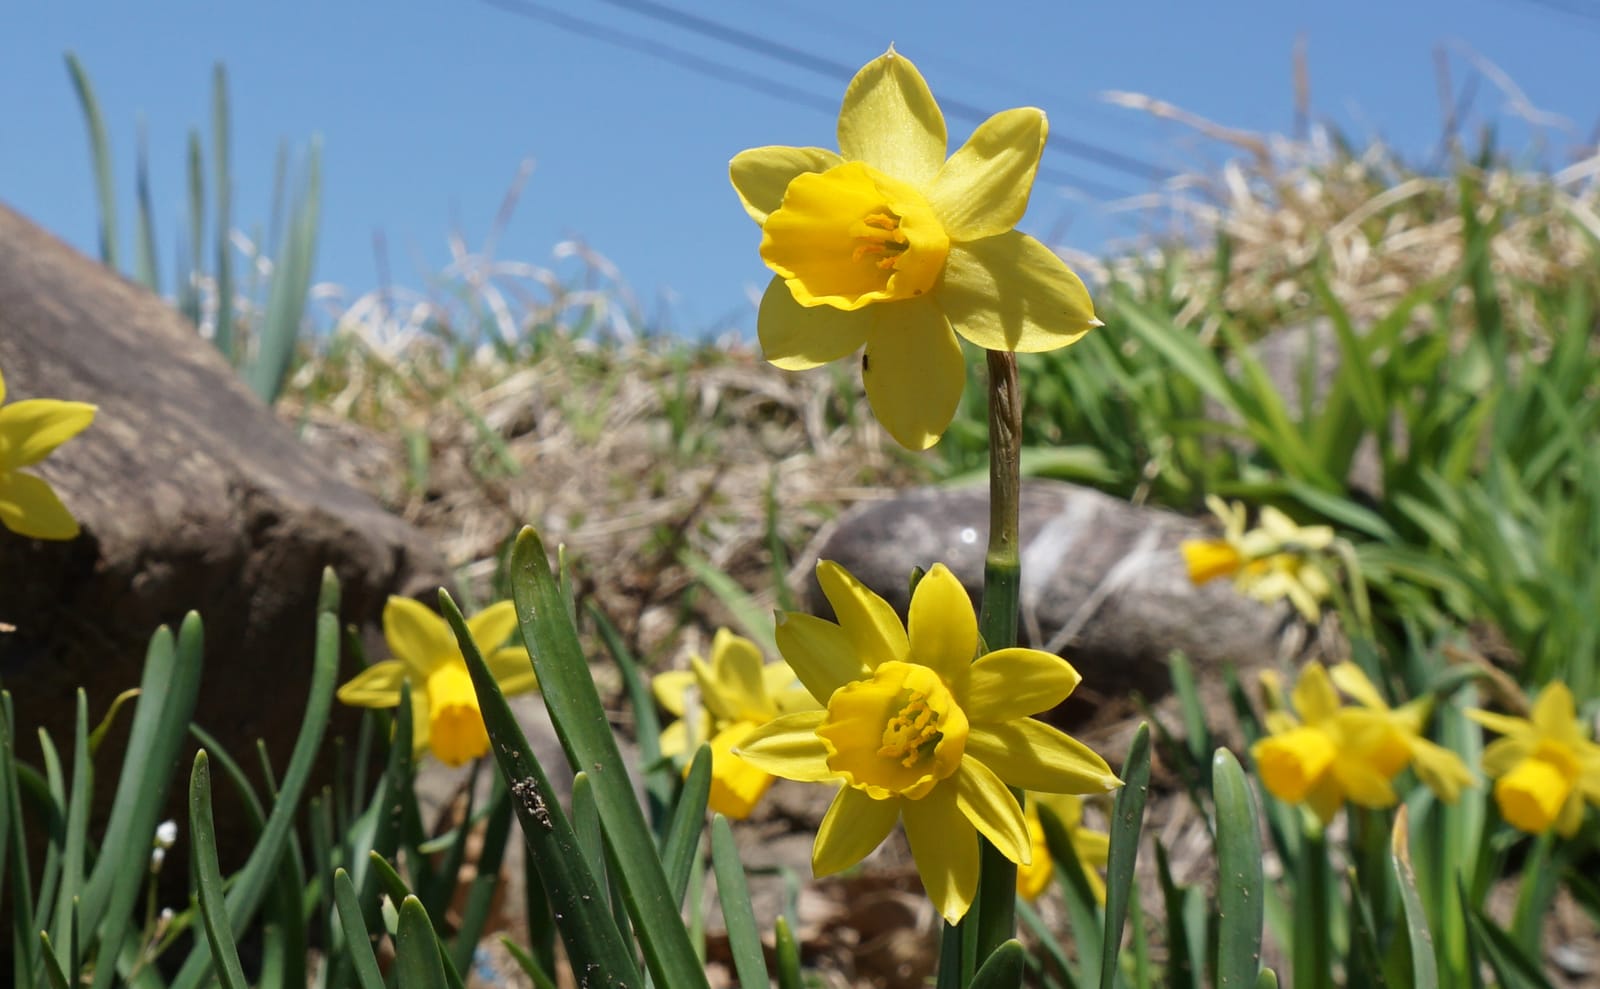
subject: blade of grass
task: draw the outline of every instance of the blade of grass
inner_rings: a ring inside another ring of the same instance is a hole
[[[1025,964],[1026,954],[1020,942],[1011,938],[999,945],[988,957],[977,971],[971,984],[971,989],[1018,989],[1021,985]]]
[[[1101,947],[1100,989],[1112,989],[1117,971],[1116,961],[1120,954],[1122,937],[1129,901],[1133,893],[1134,871],[1150,777],[1150,730],[1148,722],[1141,722],[1132,741],[1121,775],[1125,785],[1116,794],[1111,821],[1106,883],[1107,891],[1104,936]]]
[[[802,989],[803,983],[799,949],[787,919],[781,915],[776,918],[774,933],[778,989]]]
[[[1259,974],[1266,891],[1264,884],[1260,827],[1250,787],[1236,758],[1228,749],[1218,749],[1212,763],[1213,790],[1216,807],[1216,843],[1219,869],[1218,908],[1218,948],[1216,978],[1217,989],[1244,989],[1254,985]]]
[[[631,784],[559,588],[551,572],[544,547],[535,530],[524,528],[516,540],[510,567],[512,587],[523,635],[533,660],[556,731],[570,762],[591,774],[597,804],[616,858],[631,865],[620,876],[628,908],[644,947],[647,964],[658,984],[685,989],[707,985],[704,970],[692,947]]]
[[[189,801],[192,859],[200,910],[211,956],[218,964],[217,976],[224,989],[248,989],[233,934],[223,890],[223,881],[218,863],[214,824],[212,815],[210,779],[206,754],[203,749],[197,752],[191,776]]]
[[[203,627],[198,614],[186,615],[176,641],[165,626],[152,637],[141,679],[138,700],[105,833],[106,837],[84,890],[81,921],[86,932],[98,930],[99,957],[107,959],[117,958],[131,926],[133,907],[145,880],[144,863],[171,784],[170,766],[176,765],[197,701],[204,652]],[[95,967],[94,989],[110,986],[117,966],[104,963]],[[129,867],[130,861],[142,864],[140,868]]]
[[[717,814],[712,817],[711,838],[713,867],[717,881],[718,893],[736,972],[743,989],[765,989],[769,984],[767,969],[743,867],[729,822],[723,815]]]
[[[99,233],[101,262],[113,269],[119,269],[115,184],[112,169],[111,155],[102,112],[87,73],[75,53],[67,52],[66,64],[88,128],[91,157],[100,214]]]
[[[252,359],[244,370],[245,380],[260,399],[270,404],[276,400],[286,379],[301,332],[317,245],[321,198],[321,160],[320,141],[314,140],[308,153],[304,185],[295,198],[292,218],[281,250],[274,261],[272,284]]]
[[[287,853],[290,831],[299,815],[301,799],[328,725],[338,666],[340,635],[338,620],[339,586],[331,568],[325,570],[319,600],[310,688],[302,722],[278,796],[269,814],[260,839],[233,880],[227,894],[227,908],[234,935],[239,936],[254,918],[257,910],[278,877],[280,857]],[[198,945],[172,982],[173,989],[195,989],[211,961]]]
[[[333,886],[339,921],[344,937],[344,955],[351,960],[360,989],[384,989],[384,981],[373,950],[374,939],[366,926],[355,888],[347,871],[339,868],[333,875]]]
[[[399,989],[447,989],[448,984],[438,941],[425,909],[415,896],[406,896],[403,901],[399,913],[399,927],[396,942],[395,970]]]
[[[454,967],[459,971],[466,971],[471,963],[473,953],[482,936],[490,915],[496,893],[501,889],[500,874],[509,836],[512,817],[510,794],[500,777],[496,774],[484,833],[476,863],[476,873],[466,892],[451,957]]]
[[[497,765],[509,788],[530,856],[555,916],[574,970],[593,973],[611,984],[643,985],[632,960],[632,953],[612,919],[596,876],[590,871],[567,814],[554,797],[555,792],[469,632],[464,619],[447,592],[440,591],[441,610],[457,638],[476,691]],[[560,689],[541,676],[542,691]]]
[[[711,782],[711,754],[709,745],[703,743],[694,756],[669,822],[666,836],[662,846],[661,861],[667,876],[669,887],[680,907],[686,892],[703,830]]]
[[[74,940],[71,934],[78,921],[80,897],[84,880],[84,864],[88,860],[87,847],[88,816],[93,784],[88,739],[88,705],[86,693],[80,688],[77,692],[77,715],[75,733],[72,784],[67,804],[66,832],[60,881],[56,891],[56,916],[53,928],[56,940],[70,949]],[[68,971],[77,970],[68,958]]]
[[[1392,867],[1400,889],[1401,901],[1411,958],[1411,985],[1415,989],[1435,989],[1439,984],[1438,972],[1433,942],[1422,901],[1417,889],[1415,872],[1412,866],[1409,847],[1409,808],[1402,804],[1396,813],[1391,835]]]
[[[231,124],[225,67],[219,61],[213,69],[212,104],[212,149],[217,216],[215,229],[216,243],[216,307],[214,343],[231,364],[237,361],[234,321],[234,279],[231,210],[232,203],[231,142]],[[197,238],[195,248],[197,258],[201,247]]]

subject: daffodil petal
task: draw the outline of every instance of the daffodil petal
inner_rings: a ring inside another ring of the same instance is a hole
[[[943,164],[926,195],[953,242],[979,240],[1012,230],[1025,213],[1048,130],[1045,114],[1037,108],[1023,107],[996,113],[978,127],[964,145]]]
[[[983,762],[1010,786],[1050,793],[1075,793],[1080,794],[1110,792],[1120,786],[1121,782],[1101,757],[1081,742],[1053,727],[1033,719],[1020,719],[1004,724],[972,725],[966,744],[965,758],[975,758]]]
[[[839,626],[849,638],[856,658],[868,669],[874,669],[883,662],[908,660],[909,640],[905,629],[892,606],[834,561],[820,560],[816,567],[817,579],[838,620]]]
[[[1305,722],[1313,723],[1332,718],[1341,706],[1336,692],[1324,666],[1314,661],[1307,664],[1300,673],[1291,695],[1292,702],[1296,711]]]
[[[486,655],[506,644],[518,627],[514,602],[507,600],[493,604],[466,620],[470,637],[482,653]],[[519,636],[515,645],[519,649],[522,644]]]
[[[713,642],[711,668],[714,675],[718,705],[728,710],[730,719],[765,721],[773,714],[766,692],[762,656],[755,644],[725,629],[718,629]],[[703,685],[709,699],[713,691]]]
[[[1333,685],[1363,706],[1374,710],[1388,710],[1389,706],[1362,668],[1353,662],[1347,660],[1334,665],[1328,672]]]
[[[742,151],[730,161],[730,179],[747,214],[759,224],[765,222],[768,215],[780,206],[789,183],[797,175],[808,172],[822,172],[843,162],[839,155],[827,149],[812,147],[769,146]]]
[[[4,402],[6,395],[6,388],[3,374],[0,374],[0,403]]]
[[[405,680],[405,666],[396,660],[386,660],[368,666],[348,682],[338,688],[336,696],[340,702],[347,705],[371,708],[389,708],[399,705],[401,694],[401,686]]]
[[[1567,839],[1573,838],[1577,833],[1581,825],[1584,812],[1584,803],[1572,796],[1563,803],[1554,826],[1558,834]]]
[[[19,535],[29,538],[52,540],[69,540],[76,537],[80,530],[78,524],[46,481],[26,473],[0,471],[0,524]]]
[[[813,848],[812,867],[815,876],[821,877],[837,873],[858,863],[881,844],[899,818],[902,801],[897,798],[876,800],[857,788],[846,786],[839,789],[819,827]]]
[[[754,767],[776,776],[803,782],[818,782],[836,779],[837,775],[827,765],[827,747],[816,731],[827,714],[821,710],[794,713],[775,719],[756,729],[733,751]]]
[[[1584,800],[1596,804],[1600,804],[1600,746],[1589,741],[1580,746],[1578,755],[1579,771],[1578,788]]]
[[[1533,753],[1533,746],[1520,737],[1507,736],[1498,739],[1486,746],[1480,761],[1485,772],[1492,778],[1497,778],[1505,775]]]
[[[774,638],[780,651],[801,682],[819,703],[826,704],[833,692],[845,684],[861,678],[867,672],[849,635],[838,625],[804,613],[778,612]]]
[[[1069,662],[1053,654],[1027,648],[1008,648],[986,654],[972,665],[969,691],[965,704],[970,720],[985,724],[1007,722],[1048,710],[1065,700],[1082,680],[1081,676]]]
[[[1013,231],[950,246],[943,283],[938,291],[938,300],[955,331],[984,349],[1028,353],[1051,351],[1072,344],[1101,323],[1095,316],[1091,299],[1081,279],[1054,253],[1038,241],[1019,232]]]
[[[688,753],[689,748],[689,734],[684,720],[677,720],[663,728],[660,733],[658,743],[659,750],[663,756],[672,757]]]
[[[954,777],[957,805],[965,817],[1003,854],[1014,863],[1025,864],[1030,860],[1030,848],[1025,818],[1017,800],[999,777],[979,760],[964,758]]]
[[[979,848],[975,829],[958,807],[954,786],[937,786],[923,799],[902,802],[902,816],[913,856],[927,895],[947,922],[955,924],[968,912],[977,889],[979,869]]]
[[[75,436],[90,425],[97,410],[93,404],[47,399],[31,399],[0,407],[0,469],[13,469],[29,466],[43,459],[61,444]]]
[[[1468,718],[1491,731],[1504,736],[1522,736],[1530,733],[1531,725],[1527,720],[1508,715],[1477,709],[1469,709],[1464,712]]]
[[[872,320],[872,307],[848,311],[825,305],[806,307],[797,303],[783,277],[774,277],[767,287],[759,306],[757,329],[763,355],[766,360],[783,370],[800,371],[816,368],[853,353],[865,343]]]
[[[712,811],[736,820],[743,820],[749,816],[771,785],[775,777],[735,754],[733,750],[747,738],[757,726],[750,722],[737,722],[717,734],[710,742],[712,757],[712,779],[708,805]]]
[[[489,670],[500,687],[503,694],[508,696],[537,689],[538,681],[528,653],[520,647],[507,647],[496,650],[485,657]]]
[[[923,77],[912,62],[892,49],[862,68],[848,86],[838,120],[838,142],[844,159],[861,161],[893,177],[924,186],[931,181],[944,163],[947,147],[947,133],[944,117]]]
[[[411,693],[413,759],[420,759],[428,750],[432,741],[430,707],[428,695],[425,689],[415,688]]]
[[[1312,810],[1324,827],[1327,825],[1344,803],[1345,795],[1337,776],[1328,772],[1306,797],[1305,802]]]
[[[1350,801],[1365,807],[1374,808],[1388,807],[1396,803],[1397,797],[1390,779],[1372,767],[1357,759],[1341,758],[1334,762],[1333,772]]]
[[[386,642],[393,656],[405,663],[414,681],[424,680],[442,663],[459,656],[459,648],[454,636],[445,620],[416,600],[400,596],[391,596],[386,603],[382,618]]]
[[[898,443],[915,452],[934,446],[953,418],[965,386],[966,368],[963,352],[945,314],[932,302],[919,299],[872,307],[862,376],[869,403],[878,420]]]
[[[1574,698],[1569,688],[1560,681],[1551,681],[1543,687],[1535,702],[1529,719],[1534,727],[1544,736],[1562,741],[1570,744],[1581,739],[1575,726],[1576,715]]]
[[[1457,753],[1447,748],[1422,738],[1410,738],[1409,743],[1413,759],[1413,767],[1419,777],[1444,803],[1453,804],[1459,797],[1461,790],[1473,784],[1473,775]]]
[[[966,698],[966,686],[978,645],[978,628],[971,601],[963,585],[943,563],[936,563],[918,583],[910,604],[907,630],[913,661],[934,670],[954,692],[970,716],[988,713],[975,711]]]
[[[697,682],[694,673],[688,670],[671,670],[657,674],[651,678],[651,691],[657,702],[664,710],[677,717],[683,717],[687,707],[687,693]]]

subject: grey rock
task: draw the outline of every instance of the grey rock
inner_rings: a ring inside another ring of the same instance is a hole
[[[342,580],[342,620],[372,629],[389,594],[426,596],[448,579],[443,562],[423,535],[335,476],[247,389],[215,349],[162,300],[75,251],[13,212],[0,207],[0,362],[12,401],[34,396],[83,401],[100,406],[95,423],[32,470],[49,481],[81,524],[82,534],[71,542],[35,542],[0,528],[0,621],[16,627],[0,634],[0,678],[14,695],[24,758],[36,757],[35,727],[44,726],[70,752],[74,689],[87,688],[91,719],[99,719],[116,693],[138,684],[148,640],[162,623],[175,627],[192,608],[205,622],[206,655],[196,719],[244,761],[258,736],[281,772],[302,719],[308,689],[320,573],[331,566]],[[113,735],[102,750],[99,797],[112,793],[121,740]],[[339,708],[335,727],[352,724],[357,711]]]
[[[1075,663],[1089,688],[1104,695],[1137,689],[1151,696],[1166,690],[1168,657],[1180,649],[1198,666],[1268,664],[1300,650],[1305,636],[1288,605],[1265,605],[1238,594],[1226,579],[1195,588],[1190,582],[1178,547],[1182,540],[1215,534],[1204,522],[1158,509],[1136,506],[1090,489],[1056,481],[1025,479],[1022,487],[1019,528],[1022,549],[1021,634],[1024,643],[1057,652]],[[980,607],[988,528],[987,488],[954,489],[923,488],[853,508],[815,541],[809,558],[835,560],[906,615],[911,568],[944,562]],[[817,614],[832,615],[814,577],[807,575],[806,593]]]

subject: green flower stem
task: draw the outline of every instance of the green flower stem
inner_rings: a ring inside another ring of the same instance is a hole
[[[979,630],[988,651],[1011,647],[1017,643],[1020,585],[1019,514],[1020,488],[1021,400],[1015,354],[1002,351],[988,351],[990,460],[990,528]],[[981,966],[990,954],[1015,935],[1016,866],[988,842],[980,838],[982,850],[980,881],[976,911],[978,928],[975,958],[969,959],[966,967]]]

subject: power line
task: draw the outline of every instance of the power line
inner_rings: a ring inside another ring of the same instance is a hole
[[[850,79],[857,69],[844,63],[814,55],[797,48],[650,0],[602,0],[607,4],[645,16],[753,53],[765,55],[795,67],[839,81]],[[1051,134],[1047,149],[1150,180],[1163,181],[1177,174],[1172,170],[1090,142]],[[991,115],[976,105],[957,100],[946,100],[942,105],[949,115],[977,125]]]
[[[645,54],[711,78],[747,88],[781,100],[825,112],[833,112],[834,106],[826,100],[802,89],[774,82],[762,76],[730,67],[648,38],[623,32],[526,0],[481,0],[486,4],[510,13],[545,21],[555,27],[581,36]]]
[[[804,90],[774,82],[763,76],[743,71],[656,40],[629,33],[560,11],[529,0],[481,0],[486,4],[506,12],[536,20],[580,36],[651,56],[692,72],[758,92],[776,99],[832,115],[837,112],[837,104]],[[1072,188],[1099,199],[1120,199],[1130,195],[1126,190],[1109,186],[1041,163],[1037,172],[1039,178],[1054,184]]]

